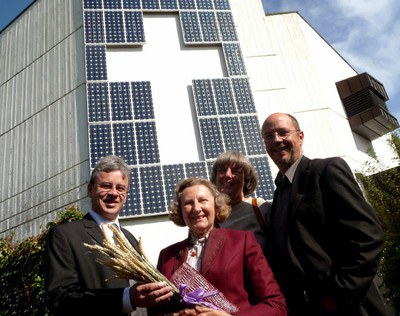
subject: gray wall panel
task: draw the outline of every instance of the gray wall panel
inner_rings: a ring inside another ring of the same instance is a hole
[[[19,240],[39,233],[48,221],[54,220],[58,211],[72,204],[87,208],[86,187],[89,176],[88,139],[86,111],[86,94],[81,2],[74,0],[39,0],[0,34],[0,100],[1,104],[0,117],[0,206],[0,238],[15,233],[15,239]]]
[[[71,0],[41,0],[37,1],[15,21],[1,32],[0,51],[0,70],[0,86],[8,80],[20,72],[45,54],[55,46],[82,27],[82,8],[81,1]]]

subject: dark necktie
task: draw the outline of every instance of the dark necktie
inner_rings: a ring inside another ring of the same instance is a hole
[[[276,254],[279,262],[285,262],[289,258],[287,246],[288,230],[288,214],[290,198],[291,189],[291,185],[287,177],[278,175],[277,179],[275,181],[277,188],[274,195],[273,206],[273,215],[272,222],[273,232],[273,236]]]

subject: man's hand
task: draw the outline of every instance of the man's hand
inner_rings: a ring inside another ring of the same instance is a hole
[[[131,303],[133,307],[151,307],[168,302],[173,295],[172,288],[164,282],[157,283],[151,283],[139,285],[137,284],[133,285],[130,289],[130,297]]]

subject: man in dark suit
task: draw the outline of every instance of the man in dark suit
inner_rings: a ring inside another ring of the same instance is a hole
[[[303,155],[302,148],[304,134],[294,116],[282,113],[274,113],[265,120],[262,127],[262,134],[268,154],[280,170],[276,179],[276,189],[269,219],[269,231],[267,235],[269,245],[268,260],[285,297],[290,315],[385,315],[385,310],[382,300],[373,281],[379,262],[383,245],[384,234],[374,209],[366,201],[349,167],[343,159],[337,157],[324,159],[309,159]]]
[[[129,286],[129,280],[112,278],[114,274],[112,270],[96,262],[99,255],[88,250],[83,244],[103,243],[104,238],[101,228],[112,238],[112,230],[108,228],[108,224],[114,224],[119,227],[118,217],[127,197],[130,175],[130,169],[123,159],[115,156],[107,156],[100,160],[93,170],[88,187],[88,194],[91,199],[92,209],[80,220],[55,226],[50,232],[47,245],[48,261],[48,289],[54,315],[123,315],[131,313],[136,307],[147,307],[167,302],[172,295],[172,289],[163,282]],[[137,249],[137,242],[134,236],[124,229],[119,228],[132,245]]]

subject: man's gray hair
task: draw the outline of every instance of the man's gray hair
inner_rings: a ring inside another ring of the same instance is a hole
[[[129,182],[130,178],[131,169],[129,166],[125,161],[123,158],[114,155],[110,155],[102,158],[98,161],[95,167],[92,172],[90,180],[90,184],[94,184],[96,178],[100,172],[104,172],[121,171],[122,173],[128,180]]]

